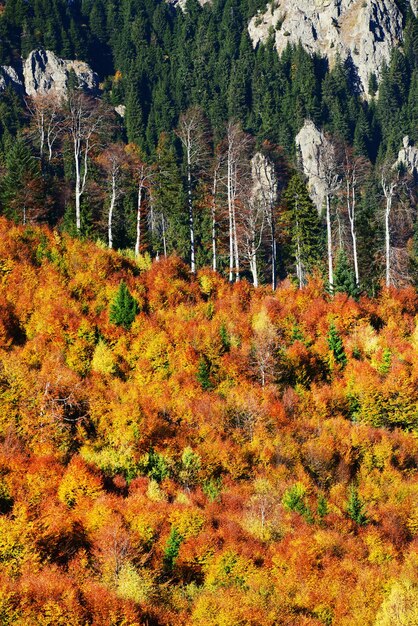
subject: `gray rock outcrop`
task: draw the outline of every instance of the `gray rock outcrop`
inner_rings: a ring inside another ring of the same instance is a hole
[[[93,71],[87,63],[75,60],[65,60],[58,58],[53,52],[46,50],[40,49],[32,51],[24,62],[23,67],[23,75],[26,94],[30,96],[41,93],[46,93],[53,91],[62,96],[66,94],[70,75],[72,71],[75,77],[78,82],[78,86],[86,91],[95,92],[98,87],[98,77]]]
[[[318,53],[328,58],[332,67],[338,54],[343,61],[348,61],[356,74],[358,91],[367,95],[369,79],[373,73],[379,81],[384,63],[389,62],[392,49],[401,43],[403,38],[402,16],[394,0],[297,0],[276,0],[275,4],[269,4],[266,12],[255,16],[250,22],[248,28],[254,47],[260,42],[264,42],[273,34],[277,51],[281,53],[289,42],[295,44],[299,42],[311,53]]]
[[[13,67],[9,66],[0,66],[0,92],[4,91],[8,87],[10,86],[21,95],[24,91],[23,83],[17,72]]]
[[[410,0],[412,10],[415,16],[418,17],[418,0]]]
[[[300,165],[308,181],[308,189],[312,199],[317,208],[319,214],[321,213],[324,203],[327,186],[325,180],[325,162],[329,155],[333,153],[334,149],[321,130],[319,130],[311,120],[305,120],[304,125],[298,134],[295,139]]]
[[[186,7],[187,1],[188,0],[166,0],[167,3],[174,7],[179,8],[184,12]],[[198,0],[199,4],[203,6],[208,3],[212,3],[212,0]]]
[[[415,176],[418,176],[418,148],[412,145],[409,136],[405,136],[403,139],[403,147],[399,152],[397,162],[396,160],[395,166],[403,165],[409,173]]]

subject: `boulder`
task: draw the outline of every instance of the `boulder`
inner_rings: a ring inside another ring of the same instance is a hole
[[[275,4],[269,4],[266,12],[256,15],[250,22],[248,28],[254,47],[260,42],[264,42],[273,34],[277,51],[281,54],[289,42],[295,44],[300,41],[307,51],[327,57],[332,67],[337,56],[351,65],[355,78],[355,86],[359,92],[368,95],[368,86],[370,77],[373,73],[379,81],[384,64],[389,62],[392,49],[403,41],[402,16],[394,0],[297,0],[276,0]]]

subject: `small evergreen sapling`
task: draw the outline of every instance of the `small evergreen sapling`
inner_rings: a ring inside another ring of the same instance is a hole
[[[116,325],[121,326],[126,329],[130,329],[131,326],[138,312],[138,303],[133,297],[124,281],[122,279],[117,293],[110,307],[110,321]]]
[[[368,521],[363,501],[361,499],[356,488],[353,485],[350,489],[348,502],[347,503],[347,513],[350,518],[357,524],[361,526],[365,525]]]

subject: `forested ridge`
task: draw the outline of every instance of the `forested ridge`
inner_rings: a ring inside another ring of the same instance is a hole
[[[417,532],[416,431],[418,419],[418,298],[414,288],[384,290],[378,300],[363,297],[357,302],[345,294],[327,295],[318,277],[301,290],[285,280],[273,294],[270,287],[254,289],[246,280],[232,285],[208,268],[192,275],[188,266],[173,256],[145,267],[119,253],[44,228],[15,226],[1,219],[0,354],[0,612],[2,624],[67,626],[134,625],[266,626],[281,625],[413,626],[417,617]]]
[[[158,256],[176,253],[194,268],[209,265],[232,277],[246,276],[256,282],[272,283],[291,275],[301,278],[298,267],[304,267],[302,281],[314,269],[328,274],[331,290],[338,279],[330,274],[326,249],[333,251],[332,269],[351,273],[357,289],[375,292],[382,279],[396,286],[416,282],[416,181],[401,163],[393,170],[404,137],[408,135],[411,146],[417,141],[418,21],[407,2],[398,3],[403,12],[404,44],[394,48],[379,85],[371,74],[367,98],[356,93],[349,64],[338,61],[330,68],[327,59],[309,55],[301,44],[290,46],[279,57],[272,38],[254,49],[248,34],[248,21],[264,4],[231,0],[200,5],[194,0],[188,0],[185,11],[164,2],[87,0],[82,2],[7,0],[0,18],[1,39],[0,62],[17,66],[33,50],[43,46],[62,57],[86,60],[100,75],[102,96],[83,103],[91,122],[91,107],[101,108],[100,122],[93,129],[87,156],[81,144],[78,157],[81,180],[87,163],[89,172],[78,191],[71,124],[74,107],[67,101],[55,102],[38,94],[25,102],[9,87],[1,93],[1,138],[3,170],[0,198],[3,214],[19,222],[46,221],[72,233],[106,240],[110,246]],[[331,194],[329,220],[323,211],[317,221],[312,207],[305,206],[305,229],[295,234],[295,204],[286,192],[300,165],[294,139],[308,118],[324,131],[335,149],[334,168],[337,182]],[[251,194],[252,158],[260,152],[271,172],[272,200],[267,202]],[[40,117],[42,110],[54,128],[52,143],[42,148]],[[349,198],[355,192],[356,255],[351,234]],[[300,236],[318,252],[296,259]],[[391,188],[389,218],[386,223],[388,190]],[[112,109],[125,106],[123,119]],[[355,190],[348,181],[355,170]],[[391,256],[390,277],[385,265]],[[139,218],[138,194],[142,202]]]

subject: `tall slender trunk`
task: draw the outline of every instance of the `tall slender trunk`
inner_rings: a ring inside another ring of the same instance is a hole
[[[385,246],[386,268],[386,287],[390,287],[391,283],[391,258],[390,249],[391,245],[390,238],[390,216],[392,204],[392,195],[393,194],[389,193],[386,198],[385,221]]]
[[[357,238],[355,224],[355,215],[356,203],[355,186],[352,182],[351,193],[350,192],[350,184],[347,180],[347,202],[348,214],[350,225],[350,229],[352,242],[353,254],[353,259],[355,275],[355,279],[357,288],[361,287],[360,286],[359,269],[358,259],[357,244]]]
[[[276,290],[277,286],[277,258],[276,239],[275,226],[273,216],[271,216],[270,226],[271,244],[271,277],[272,291]]]
[[[229,228],[229,282],[233,282],[234,255],[234,231],[233,227],[232,188],[231,158],[230,154],[228,154],[227,173],[227,184],[228,206]]]
[[[138,186],[137,212],[136,229],[135,257],[138,257],[140,252],[141,232],[142,207],[142,182],[140,182]]]
[[[212,205],[211,209],[212,227],[212,268],[215,272],[217,269],[217,255],[216,236],[217,232],[216,211],[216,204],[217,182],[218,168],[215,168],[214,174],[212,194]]]
[[[235,270],[235,281],[239,283],[240,277],[240,271],[239,252],[238,243],[236,218],[235,203],[233,203],[232,208],[233,208],[232,215],[233,224],[234,242],[234,248]]]
[[[75,142],[74,147],[75,171],[76,178],[75,183],[75,198],[76,220],[76,227],[79,232],[81,229],[81,197],[82,193],[81,188],[81,174],[80,151]]]
[[[236,200],[237,179],[236,164],[233,164],[233,168],[231,168],[232,192],[232,202],[231,206],[232,214],[233,244],[233,252],[235,271],[235,281],[239,283],[240,277],[240,265],[239,254],[238,241],[237,230],[236,207],[235,198]]]
[[[112,188],[111,199],[108,217],[108,246],[111,250],[113,247],[113,232],[112,227],[114,210],[115,206],[116,198],[116,176],[114,173],[112,176]]]
[[[196,273],[195,248],[195,236],[194,225],[193,204],[192,181],[192,174],[191,169],[192,165],[191,160],[191,153],[190,136],[187,143],[187,173],[188,195],[189,226],[190,233],[191,265],[191,272]]]
[[[254,288],[259,286],[258,278],[257,257],[257,253],[255,243],[254,241],[251,242],[250,257],[250,268],[252,275]]]
[[[166,229],[165,218],[163,214],[162,217],[162,229],[163,249],[163,253],[166,258],[167,256],[167,252],[166,233]]]
[[[329,193],[326,196],[326,214],[327,236],[327,248],[328,264],[329,286],[330,292],[333,293],[334,289],[333,264],[332,236],[331,221],[331,203]]]
[[[299,229],[299,223],[297,218],[296,221],[296,231],[297,235],[296,248],[296,269],[297,277],[299,285],[299,289],[303,289],[303,274],[301,254],[300,236]]]

